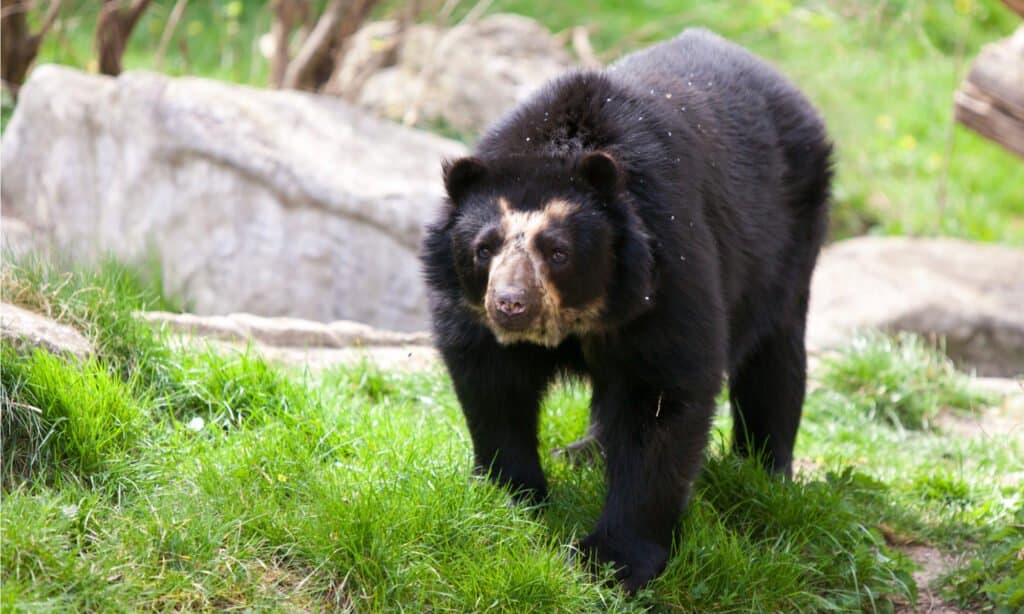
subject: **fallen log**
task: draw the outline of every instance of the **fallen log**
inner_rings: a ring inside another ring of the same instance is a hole
[[[985,46],[972,65],[968,75],[954,96],[956,120],[980,134],[1024,158],[1024,25],[1011,37]]]

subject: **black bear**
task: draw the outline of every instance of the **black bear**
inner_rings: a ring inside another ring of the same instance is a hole
[[[788,476],[805,392],[806,363],[804,336],[811,273],[826,232],[831,174],[831,147],[819,115],[799,91],[777,71],[739,47],[705,30],[687,30],[676,38],[626,56],[604,71],[577,71],[555,80],[508,114],[484,135],[472,156],[445,163],[442,170],[449,203],[440,218],[427,229],[421,255],[430,298],[434,338],[450,374],[472,438],[478,470],[511,489],[518,500],[541,501],[548,492],[538,453],[538,407],[550,383],[562,374],[587,377],[592,385],[591,432],[606,460],[607,499],[595,529],[578,546],[591,562],[611,562],[627,590],[634,591],[664,570],[676,523],[700,469],[722,377],[728,373],[737,453],[759,455],[771,470]]]

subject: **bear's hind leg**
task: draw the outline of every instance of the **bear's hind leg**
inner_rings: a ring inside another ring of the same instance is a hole
[[[565,459],[573,466],[591,466],[605,455],[600,440],[600,426],[597,420],[599,410],[594,407],[592,402],[590,422],[586,433],[579,439],[563,447],[553,449],[551,453],[553,457]]]
[[[741,455],[761,455],[768,470],[791,477],[793,449],[800,421],[806,386],[806,353],[804,343],[804,325],[802,317],[798,324],[780,328],[759,341],[754,348],[730,374],[729,382],[733,419],[733,448]]]

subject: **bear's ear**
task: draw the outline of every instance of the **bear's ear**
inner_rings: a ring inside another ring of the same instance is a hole
[[[447,192],[453,202],[458,203],[471,187],[476,184],[487,175],[487,168],[479,159],[472,157],[465,157],[455,160],[446,160],[442,162],[442,168],[444,184]]]
[[[587,154],[580,160],[578,167],[579,174],[589,185],[603,195],[609,197],[617,195],[623,188],[623,174],[618,164],[610,154],[602,151],[595,151]]]

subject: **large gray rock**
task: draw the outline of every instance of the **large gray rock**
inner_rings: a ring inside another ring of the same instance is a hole
[[[496,14],[446,30],[430,23],[412,25],[399,41],[395,21],[373,22],[363,27],[349,42],[350,48],[328,86],[328,91],[341,95],[378,114],[398,120],[417,120],[427,123],[441,121],[457,129],[476,131],[486,126],[545,82],[572,67],[574,63],[563,43],[536,21],[520,15]]]
[[[150,73],[125,73],[116,80],[55,66],[40,66],[20,92],[19,103],[2,140],[2,199],[5,217],[11,213],[37,229],[62,253],[78,261],[109,251],[124,259],[141,259],[154,252],[162,261],[165,290],[184,299],[195,312],[210,314],[241,311],[272,316],[288,315],[323,321],[349,319],[397,330],[417,330],[426,327],[424,291],[415,255],[424,224],[443,200],[438,161],[464,152],[460,144],[379,120],[334,98],[291,92],[267,91],[193,78],[174,79]]]
[[[1024,249],[974,243],[951,239],[875,238],[865,237],[841,242],[828,247],[822,252],[813,281],[808,329],[808,346],[812,351],[837,347],[857,330],[907,331],[934,338],[944,338],[947,352],[955,361],[984,375],[1005,376],[1024,374]]]

